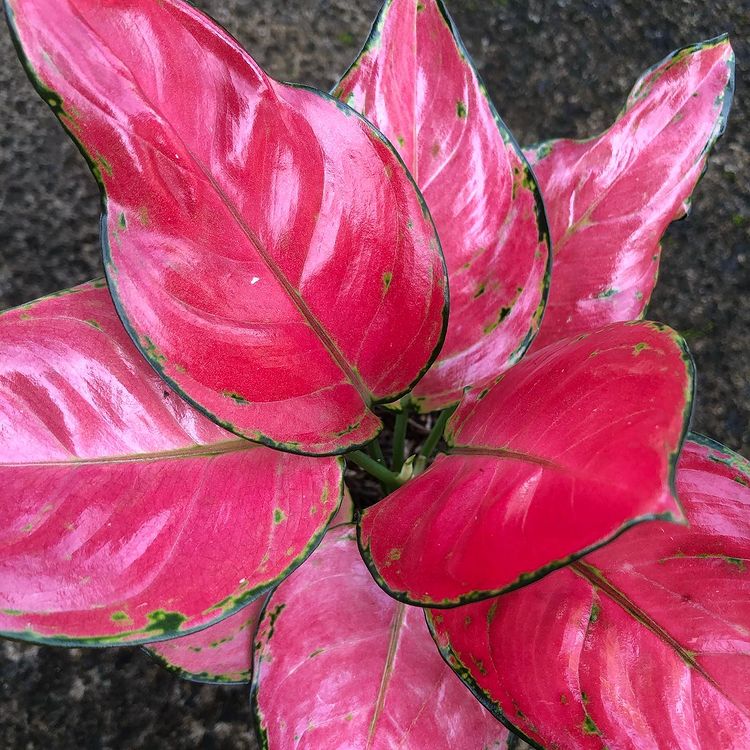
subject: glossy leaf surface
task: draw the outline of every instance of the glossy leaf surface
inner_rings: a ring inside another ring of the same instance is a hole
[[[632,750],[706,750],[750,747],[750,508],[750,466],[747,461],[703,437],[687,442],[679,463],[677,487],[690,527],[661,523],[643,524],[577,563],[523,589],[484,602],[431,614],[438,641],[447,658],[488,706],[539,746],[574,750],[605,747]]]
[[[424,611],[395,602],[375,585],[358,553],[353,526],[332,529],[308,562],[276,589],[270,598],[256,637],[253,694],[261,746],[274,750],[337,748],[388,750],[395,748],[422,748],[454,750],[500,749],[509,734],[473,697],[442,660],[426,627]]]
[[[0,633],[14,637],[60,644],[108,645],[113,643],[157,640],[204,626],[234,611],[293,570],[313,550],[339,505],[342,476],[340,459],[295,456],[255,445],[223,431],[168,390],[136,350],[121,324],[103,282],[95,282],[0,314],[0,519]]]
[[[596,332],[559,342],[525,358],[487,390],[468,394],[445,429],[449,455],[440,456],[428,470],[373,507],[367,509],[360,520],[360,543],[364,557],[381,584],[401,600],[436,606],[448,606],[493,595],[528,582],[612,538],[633,523],[650,518],[681,520],[682,515],[671,489],[675,460],[686,428],[692,400],[692,363],[679,335],[656,323],[615,324]]]
[[[199,11],[178,0],[106,0],[9,0],[13,28],[36,86],[85,153],[106,197],[104,244],[105,268],[115,301],[136,344],[165,379],[216,422],[239,435],[298,453],[339,453],[373,438],[383,425],[369,407],[405,393],[426,368],[441,341],[445,323],[447,290],[444,266],[433,225],[417,190],[393,150],[368,123],[328,95],[272,81],[234,40]]]
[[[230,684],[250,682],[252,667],[252,644],[266,597],[260,597],[234,614],[214,625],[195,633],[144,647],[146,651],[163,666],[183,678],[196,682]]]
[[[544,197],[553,242],[554,275],[544,320],[533,347],[538,348],[563,337],[618,321],[641,318],[656,282],[660,253],[660,240],[669,224],[687,213],[691,194],[704,170],[710,148],[724,130],[734,87],[734,57],[728,40],[724,37],[678,50],[648,72],[637,82],[616,122],[600,136],[583,141],[555,140],[527,150]]]
[[[413,397],[422,410],[440,409],[459,400],[464,387],[489,380],[521,358],[538,327],[547,293],[549,248],[546,222],[536,182],[519,148],[497,114],[441,0],[387,0],[360,55],[333,92],[372,121],[398,149],[424,195],[438,229],[450,276],[451,315],[445,343],[438,360],[414,390]]]

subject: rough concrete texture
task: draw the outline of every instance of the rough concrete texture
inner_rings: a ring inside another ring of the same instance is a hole
[[[697,190],[692,217],[670,228],[666,241],[660,283],[649,314],[686,334],[701,376],[694,427],[748,454],[750,447],[750,340],[747,334],[750,323],[750,138],[747,87],[750,80],[750,2],[746,0],[672,0],[646,5],[639,0],[455,0],[449,4],[502,115],[520,140],[527,143],[551,136],[585,136],[599,131],[613,119],[638,73],[676,47],[729,31],[738,57],[738,87],[728,131],[715,150],[708,172]],[[133,649],[101,651],[60,650],[8,643],[0,647],[0,748],[254,748],[246,690],[192,685],[178,681]],[[26,80],[6,33],[0,33],[0,306],[10,306],[100,274],[97,189],[80,156]],[[198,3],[231,31],[274,76],[328,88],[356,54],[377,9],[378,0],[204,0]]]

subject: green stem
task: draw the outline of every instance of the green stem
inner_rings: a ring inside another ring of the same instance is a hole
[[[443,434],[446,424],[448,420],[458,406],[452,406],[442,411],[439,415],[431,431],[419,452],[419,456],[428,459],[432,457]]]
[[[376,460],[362,451],[358,450],[346,454],[346,458],[355,464],[382,483],[387,492],[391,492],[401,486],[402,482],[397,475],[392,472]]]
[[[405,439],[410,410],[408,406],[404,405],[402,411],[398,413],[395,422],[393,438],[392,457],[392,469],[394,473],[399,473],[403,465],[405,457]]]
[[[386,462],[379,439],[377,438],[368,443],[366,447],[369,454],[372,458],[381,464],[385,466],[387,465]]]

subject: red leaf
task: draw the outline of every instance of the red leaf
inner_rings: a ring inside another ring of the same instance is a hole
[[[383,587],[403,601],[434,606],[448,606],[490,596],[529,582],[611,539],[633,523],[653,518],[679,520],[683,517],[671,490],[674,465],[691,408],[693,366],[681,339],[671,330],[656,323],[615,324],[596,332],[559,342],[521,361],[488,390],[467,395],[447,426],[448,455],[439,457],[429,470],[365,512],[360,521],[360,544],[366,561]]]
[[[537,184],[517,144],[499,117],[441,0],[393,0],[386,2],[358,59],[339,83],[334,93],[369,118],[396,146],[424,194],[440,236],[450,276],[451,315],[446,340],[438,360],[414,390],[413,397],[424,412],[458,402],[465,386],[481,383],[505,370],[522,356],[538,328],[547,293],[549,250],[548,232]]]
[[[165,667],[185,679],[206,683],[235,684],[249,682],[252,669],[252,642],[266,598],[262,597],[216,624],[193,634],[163,641],[156,645],[144,646],[144,650]]]
[[[0,633],[18,638],[64,645],[95,645],[156,640],[199,628],[231,613],[287,575],[311,553],[339,505],[342,475],[341,459],[317,459],[281,453],[238,439],[211,423],[167,389],[131,344],[100,281],[0,314],[0,515]]]
[[[12,24],[36,86],[83,149],[106,196],[104,244],[105,267],[115,301],[134,341],[169,384],[217,423],[239,435],[291,451],[317,454],[340,453],[372,439],[383,426],[370,407],[409,391],[436,353],[445,325],[447,289],[443,262],[432,222],[413,183],[389,145],[367,122],[325,94],[272,81],[234,40],[199,11],[178,0],[9,0]]]
[[[441,659],[426,626],[423,610],[399,604],[382,592],[373,582],[358,553],[353,527],[332,529],[307,564],[276,589],[269,600],[256,637],[253,683],[253,700],[262,747],[279,749],[362,748],[389,750],[393,748],[428,748],[432,750],[464,748],[500,748],[509,736],[505,729],[487,713]]]
[[[554,275],[547,307],[535,349],[558,339],[613,322],[641,318],[656,282],[661,238],[670,223],[686,214],[693,189],[705,169],[710,148],[724,130],[734,87],[734,57],[728,39],[722,37],[675,52],[639,79],[617,121],[599,137],[582,141],[554,140],[528,150],[545,202],[554,248]]]
[[[437,640],[449,661],[487,706],[506,723],[544,747],[579,749],[604,747],[639,750],[650,748],[689,750],[750,747],[750,549],[750,463],[715,442],[696,436],[686,443],[679,465],[677,487],[690,527],[655,522],[639,526],[585,559],[530,586],[494,599],[431,615]]]

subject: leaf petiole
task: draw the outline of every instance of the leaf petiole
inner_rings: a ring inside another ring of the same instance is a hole
[[[381,482],[385,490],[389,493],[394,491],[404,483],[404,480],[398,475],[391,471],[373,457],[362,451],[358,450],[345,454],[347,459]]]
[[[399,473],[404,464],[405,454],[405,439],[408,422],[411,410],[407,404],[402,404],[402,411],[398,412],[395,422],[394,428],[392,450],[392,462],[391,467],[394,472]]]
[[[434,454],[438,444],[443,434],[447,421],[456,409],[458,405],[454,405],[443,410],[439,415],[432,429],[419,452],[419,456],[425,459],[430,459]]]

